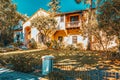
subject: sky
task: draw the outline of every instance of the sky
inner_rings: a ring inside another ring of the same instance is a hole
[[[26,15],[31,16],[41,8],[46,9],[44,10],[48,10],[50,8],[47,6],[50,1],[51,0],[12,0],[13,3],[17,5],[17,11],[21,13],[22,14],[28,14]],[[63,12],[69,12],[78,10],[82,10],[86,8],[87,7],[89,6],[87,5],[82,2],[78,4],[74,1],[76,0],[60,0],[60,8],[61,6],[60,11]]]

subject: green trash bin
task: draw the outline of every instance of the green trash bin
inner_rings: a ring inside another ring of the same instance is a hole
[[[54,56],[46,55],[47,56],[43,56],[42,59],[42,75],[46,75],[53,71],[53,62]]]

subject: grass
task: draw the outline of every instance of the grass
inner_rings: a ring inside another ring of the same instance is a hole
[[[65,64],[72,64],[70,65],[74,64],[73,65],[75,64],[79,66],[90,65],[91,66],[92,65],[96,65],[101,58],[99,57],[97,52],[87,51],[80,51],[76,50],[78,51],[72,50],[36,50],[38,51],[33,50],[35,51],[32,51],[28,52],[30,51],[25,52],[21,52],[23,53],[19,52],[15,53],[11,54],[13,53],[1,55],[2,56],[5,58],[9,58],[8,57],[20,54],[32,56],[35,58],[39,58],[41,61],[41,57],[47,55],[53,55],[55,57],[54,62],[56,65]],[[2,57],[1,58],[2,60]]]
[[[0,53],[1,58],[0,60],[4,60],[6,58],[8,58],[12,56],[21,54],[31,56],[33,57],[41,60],[41,57],[47,55],[53,55],[55,57],[54,61],[55,65],[65,64],[69,64],[73,65],[71,64],[75,65],[75,64],[79,66],[83,66],[86,65],[91,66],[95,66],[101,63],[102,64],[104,64],[106,60],[105,61],[105,56],[101,56],[101,54],[100,56],[101,52],[95,51],[87,51],[71,50],[29,50],[25,51],[19,51],[6,53],[2,54],[4,53]],[[4,59],[2,59],[3,57]]]
[[[80,64],[81,66],[86,65],[92,65],[90,66],[95,65],[100,63],[98,62],[101,62],[105,60],[103,55],[101,58],[100,53],[102,52],[92,51],[86,51],[72,50],[28,50],[26,51],[19,51],[6,53],[2,54],[4,53],[0,53],[2,57],[1,58],[4,56],[4,57],[8,57],[20,54],[34,56],[32,57],[41,59],[41,57],[47,55],[51,55],[55,57],[54,62],[54,63],[58,64],[57,63],[61,64],[63,63],[70,64],[74,63],[76,64]]]

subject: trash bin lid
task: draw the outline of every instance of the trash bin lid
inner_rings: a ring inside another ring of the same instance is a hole
[[[54,57],[55,56],[47,55],[46,56],[42,56],[42,59],[53,59]]]

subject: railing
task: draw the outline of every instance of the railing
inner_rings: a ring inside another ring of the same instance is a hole
[[[61,73],[66,79],[64,80],[120,80],[120,72],[119,71],[117,72],[102,70],[100,70],[96,68],[90,68],[92,69],[88,68],[82,67],[73,68],[73,66],[69,65],[61,64],[63,65],[54,65],[54,69],[56,69],[54,71]]]
[[[81,26],[81,22],[79,21],[71,21],[73,22],[66,23],[66,28],[77,28]]]

